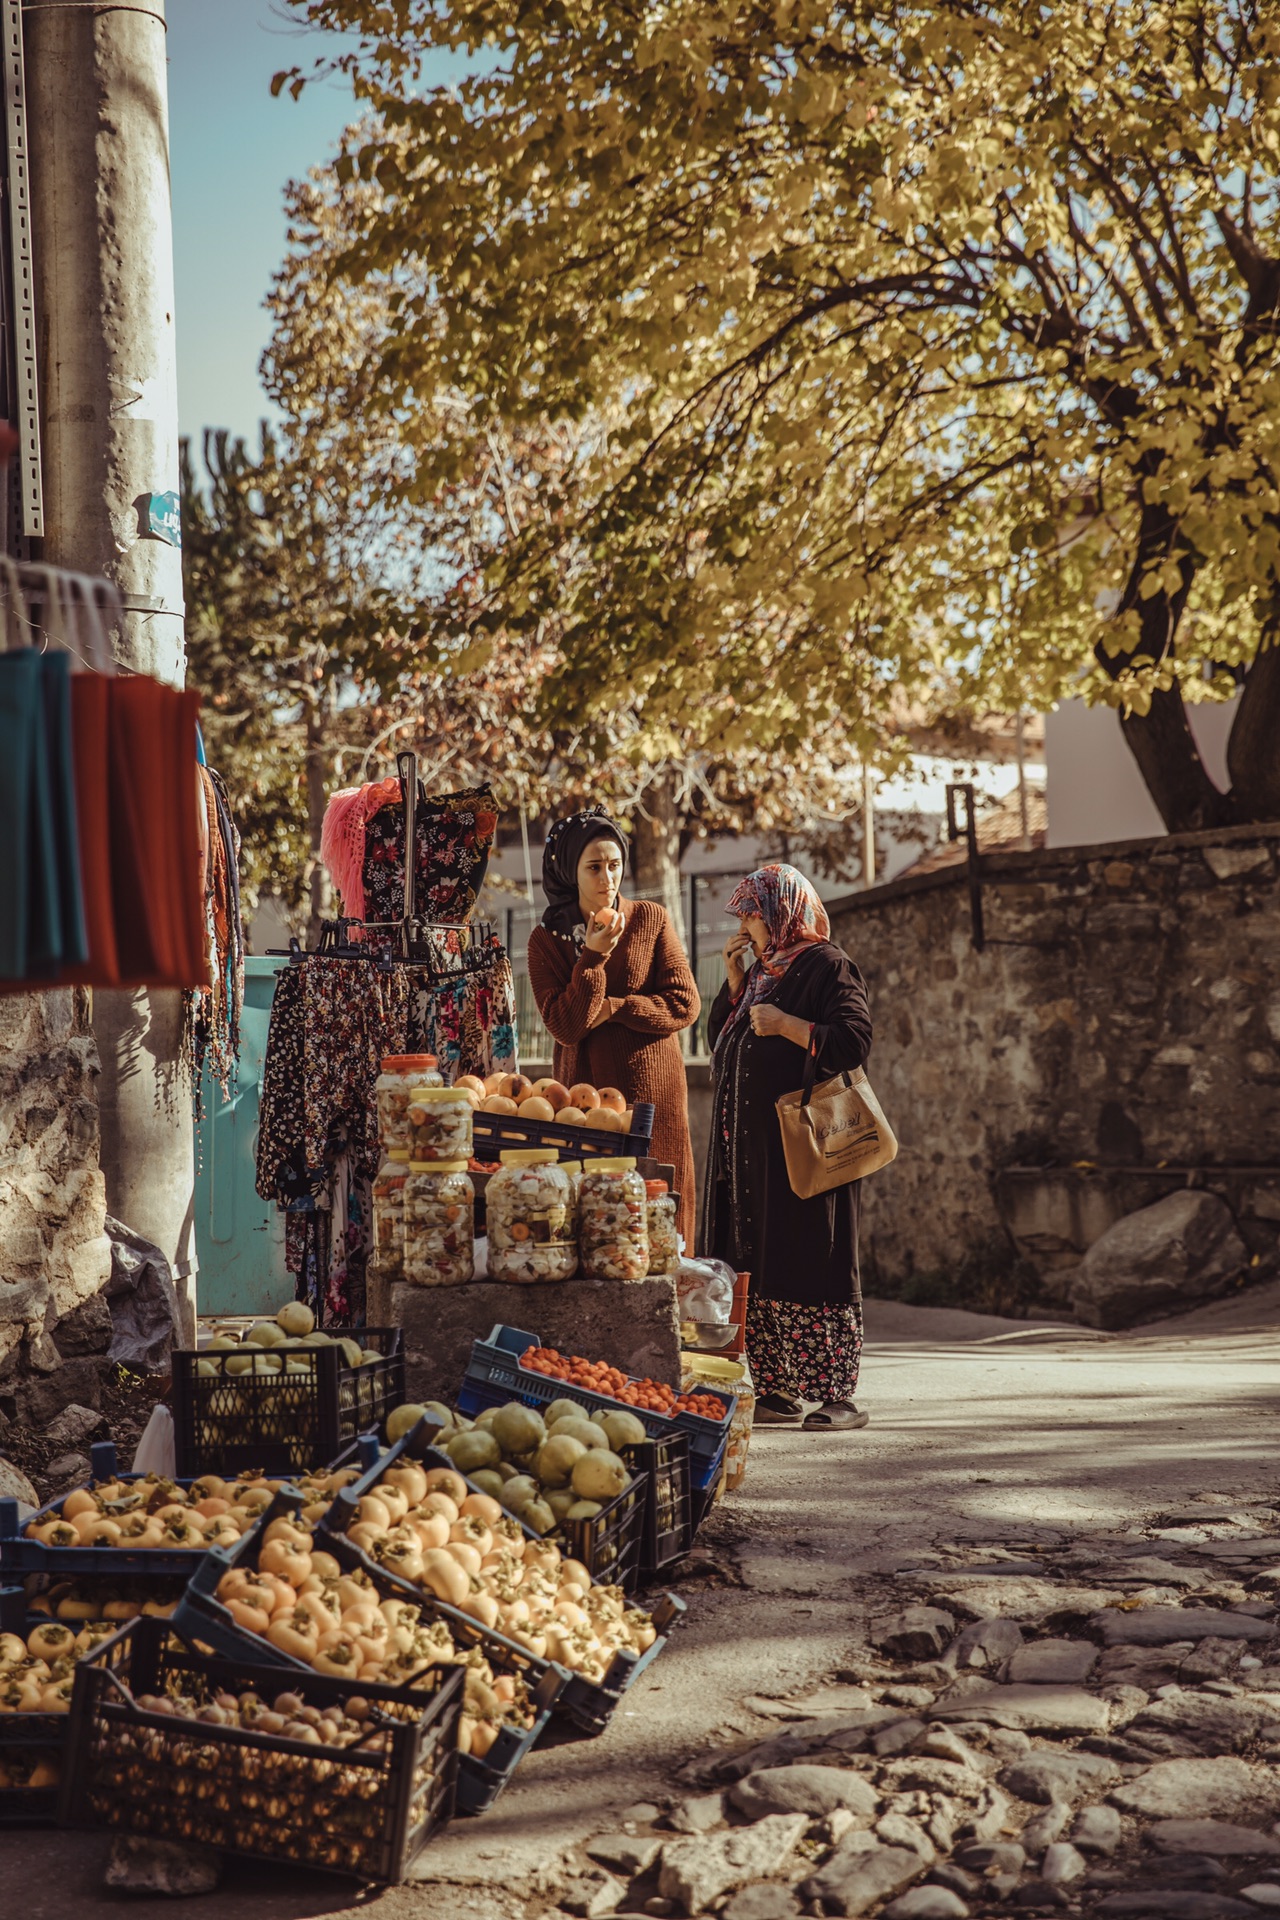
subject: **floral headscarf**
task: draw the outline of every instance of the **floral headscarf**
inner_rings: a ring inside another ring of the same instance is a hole
[[[808,878],[788,864],[765,865],[741,881],[727,905],[727,915],[760,917],[768,930],[769,942],[763,955],[747,974],[745,985],[732,1007],[719,1037],[720,1041],[753,1004],[770,996],[793,961],[810,945],[829,939],[830,923],[822,903]]]

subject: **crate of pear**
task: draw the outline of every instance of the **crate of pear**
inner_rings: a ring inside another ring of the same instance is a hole
[[[580,1403],[564,1398],[538,1410],[516,1401],[482,1411],[473,1421],[437,1402],[422,1410],[441,1425],[434,1442],[477,1489],[492,1496],[528,1530],[539,1535],[564,1537],[596,1577],[632,1582],[638,1572],[639,1516],[644,1504],[644,1474],[637,1474],[622,1456],[624,1449],[641,1444],[648,1438],[638,1417],[624,1409],[587,1412]]]
[[[179,1468],[182,1473],[227,1472],[248,1464],[279,1472],[295,1472],[327,1463],[359,1433],[378,1427],[404,1398],[402,1334],[397,1328],[319,1329],[307,1304],[292,1300],[273,1318],[258,1319],[241,1336],[222,1330],[200,1349],[176,1351],[173,1356],[174,1416]]]

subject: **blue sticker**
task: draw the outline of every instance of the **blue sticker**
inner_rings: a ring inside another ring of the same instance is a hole
[[[179,494],[171,491],[160,494],[151,494],[146,497],[146,531],[152,536],[180,549],[182,544]]]

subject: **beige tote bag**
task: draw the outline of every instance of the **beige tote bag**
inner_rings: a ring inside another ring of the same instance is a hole
[[[782,1096],[776,1102],[788,1175],[792,1189],[800,1198],[811,1198],[863,1178],[894,1161],[898,1151],[897,1140],[862,1069],[847,1071],[815,1085],[816,1056],[808,1055],[802,1089]]]

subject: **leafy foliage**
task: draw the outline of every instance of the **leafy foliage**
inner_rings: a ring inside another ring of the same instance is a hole
[[[837,726],[868,747],[880,737],[890,697],[935,699],[940,674],[987,702],[1044,706],[1073,686],[1119,705],[1140,769],[1171,828],[1280,814],[1280,447],[1280,16],[1253,0],[1066,0],[1049,10],[1028,0],[649,0],[290,0],[309,22],[358,36],[329,63],[350,72],[369,115],[335,162],[356,226],[339,266],[356,291],[381,276],[396,322],[363,372],[369,406],[409,455],[386,489],[407,506],[429,506],[459,476],[459,438],[440,428],[446,407],[466,408],[466,442],[579,429],[572,459],[538,476],[537,509],[493,546],[456,625],[469,646],[501,630],[536,642],[554,621],[559,655],[539,694],[549,721],[588,736],[625,705],[649,739],[693,727],[707,751],[792,753]],[[1184,706],[1242,688],[1227,797],[1213,787],[1195,749]],[[422,59],[442,46],[471,57],[456,87],[425,87]]]

